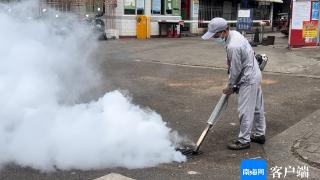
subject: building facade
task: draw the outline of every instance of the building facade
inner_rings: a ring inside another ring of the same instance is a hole
[[[177,21],[182,20],[184,21],[182,31],[193,33],[202,33],[208,24],[201,22],[208,21],[215,17],[223,17],[228,20],[236,20],[238,11],[241,8],[249,8],[253,9],[253,14],[254,20],[269,20],[272,22],[274,18],[274,10],[275,4],[280,4],[284,2],[281,0],[260,0],[246,1],[245,6],[243,1],[237,0],[221,1],[223,0],[117,0],[117,4],[114,8],[114,14],[107,15],[107,21],[113,19],[115,20],[115,27],[110,27],[118,31],[120,36],[135,36],[136,32],[136,19],[137,15],[143,15],[150,16],[151,22],[151,35],[159,35],[159,28],[158,21],[161,20]]]
[[[223,17],[228,20],[237,20],[238,9],[249,8],[253,10],[253,16],[254,20],[273,20],[277,14],[288,10],[288,6],[291,2],[291,0],[284,0],[284,4],[282,6],[283,0],[229,0],[225,1],[221,0],[40,0],[40,9],[50,7],[60,11],[70,11],[83,15],[97,12],[99,10],[103,10],[105,13],[104,18],[106,21],[106,27],[107,31],[111,31],[123,37],[128,36],[136,36],[136,30],[137,16],[142,15],[150,16],[151,26],[151,36],[155,36],[159,35],[159,26],[158,21],[184,21],[181,31],[198,34],[202,33],[208,25],[202,21],[208,21],[215,17]]]
[[[230,0],[226,1],[218,0],[117,0],[118,5],[116,9],[116,17],[122,19],[117,21],[120,36],[125,35],[131,36],[135,34],[134,24],[135,16],[142,12],[146,15],[151,17],[151,35],[158,35],[158,20],[182,20],[185,22],[183,28],[180,30],[192,33],[201,33],[207,28],[207,24],[201,22],[208,21],[215,17],[222,17],[228,20],[237,20],[237,14],[239,9],[245,8],[249,8],[253,10],[253,16],[254,20],[270,20],[270,27],[272,27],[272,23],[276,16],[274,13],[274,9],[278,7],[280,12],[282,12],[282,0],[254,0],[250,1],[236,0]],[[128,15],[126,8],[130,8],[128,4],[132,5],[132,8],[136,7],[136,10],[131,10],[131,14]],[[145,11],[139,11],[139,9],[143,9]],[[129,31],[125,30],[129,27]]]

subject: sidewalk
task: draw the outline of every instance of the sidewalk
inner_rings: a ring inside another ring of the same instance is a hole
[[[298,167],[307,166],[309,173],[309,179],[318,179],[320,176],[320,168],[319,164],[320,156],[320,135],[319,131],[320,125],[320,109],[319,109],[302,120],[290,128],[278,135],[268,140],[264,146],[264,148],[267,154],[269,163],[270,164],[269,169],[276,166],[283,167],[282,170],[286,167]],[[287,179],[302,179],[300,178],[291,176]]]
[[[320,130],[319,132],[320,127],[320,123],[318,123],[318,124],[312,127],[311,131],[306,134],[297,140],[295,142],[292,148],[293,153],[299,158],[303,161],[312,166],[316,167],[320,169]],[[313,114],[314,121],[318,121],[320,117],[320,111],[317,113]]]

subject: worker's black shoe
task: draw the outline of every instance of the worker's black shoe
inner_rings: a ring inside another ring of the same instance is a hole
[[[261,144],[264,144],[265,142],[265,136],[263,135],[257,136],[256,134],[252,134],[250,137],[252,143],[253,142]]]
[[[235,140],[231,142],[228,146],[229,149],[234,150],[239,150],[246,149],[250,148],[250,142],[246,143],[242,143],[238,140]]]

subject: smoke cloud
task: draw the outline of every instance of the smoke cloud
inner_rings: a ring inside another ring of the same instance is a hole
[[[175,144],[179,139],[172,140],[172,130],[166,126],[160,115],[149,109],[144,109],[131,103],[130,98],[119,91],[108,92],[96,101],[85,103],[78,102],[80,95],[96,85],[100,78],[90,63],[89,55],[97,45],[90,31],[90,27],[85,26],[75,15],[59,14],[59,19],[51,9],[46,18],[39,18],[37,3],[30,1],[12,6],[0,4],[0,58],[0,166],[12,163],[45,171],[50,171],[56,169],[80,169],[85,170],[115,167],[138,168],[154,166],[160,163],[168,163],[174,161],[181,162],[186,160],[185,156],[175,150]]]

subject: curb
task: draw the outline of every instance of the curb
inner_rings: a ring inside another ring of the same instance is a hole
[[[316,132],[318,132],[320,127],[320,123],[316,124],[314,124],[313,128],[306,134],[302,137],[299,139],[295,140],[291,149],[292,153],[298,158],[302,161],[312,166],[320,169],[320,140],[318,140],[320,137],[319,133]],[[319,114],[312,114],[314,115],[313,119],[319,119]]]
[[[297,150],[299,145],[301,141],[302,140],[296,140],[293,145],[291,149],[292,152],[294,156],[295,156],[300,160],[316,168],[320,169],[320,163],[313,160],[309,158],[307,157],[309,156],[305,156],[301,154],[303,152],[300,152]]]
[[[298,154],[297,155],[293,149],[295,144],[307,134],[311,132],[316,127],[320,126],[320,120],[319,122],[320,113],[320,109],[319,109],[306,117],[291,127],[279,134],[275,136],[268,140],[264,146],[264,149],[267,155],[268,160],[270,161],[272,166],[285,166],[283,167],[290,166],[310,166],[309,170],[312,177],[308,179],[317,179],[313,177],[320,177],[320,170],[318,166],[314,166],[311,162],[300,158]]]

